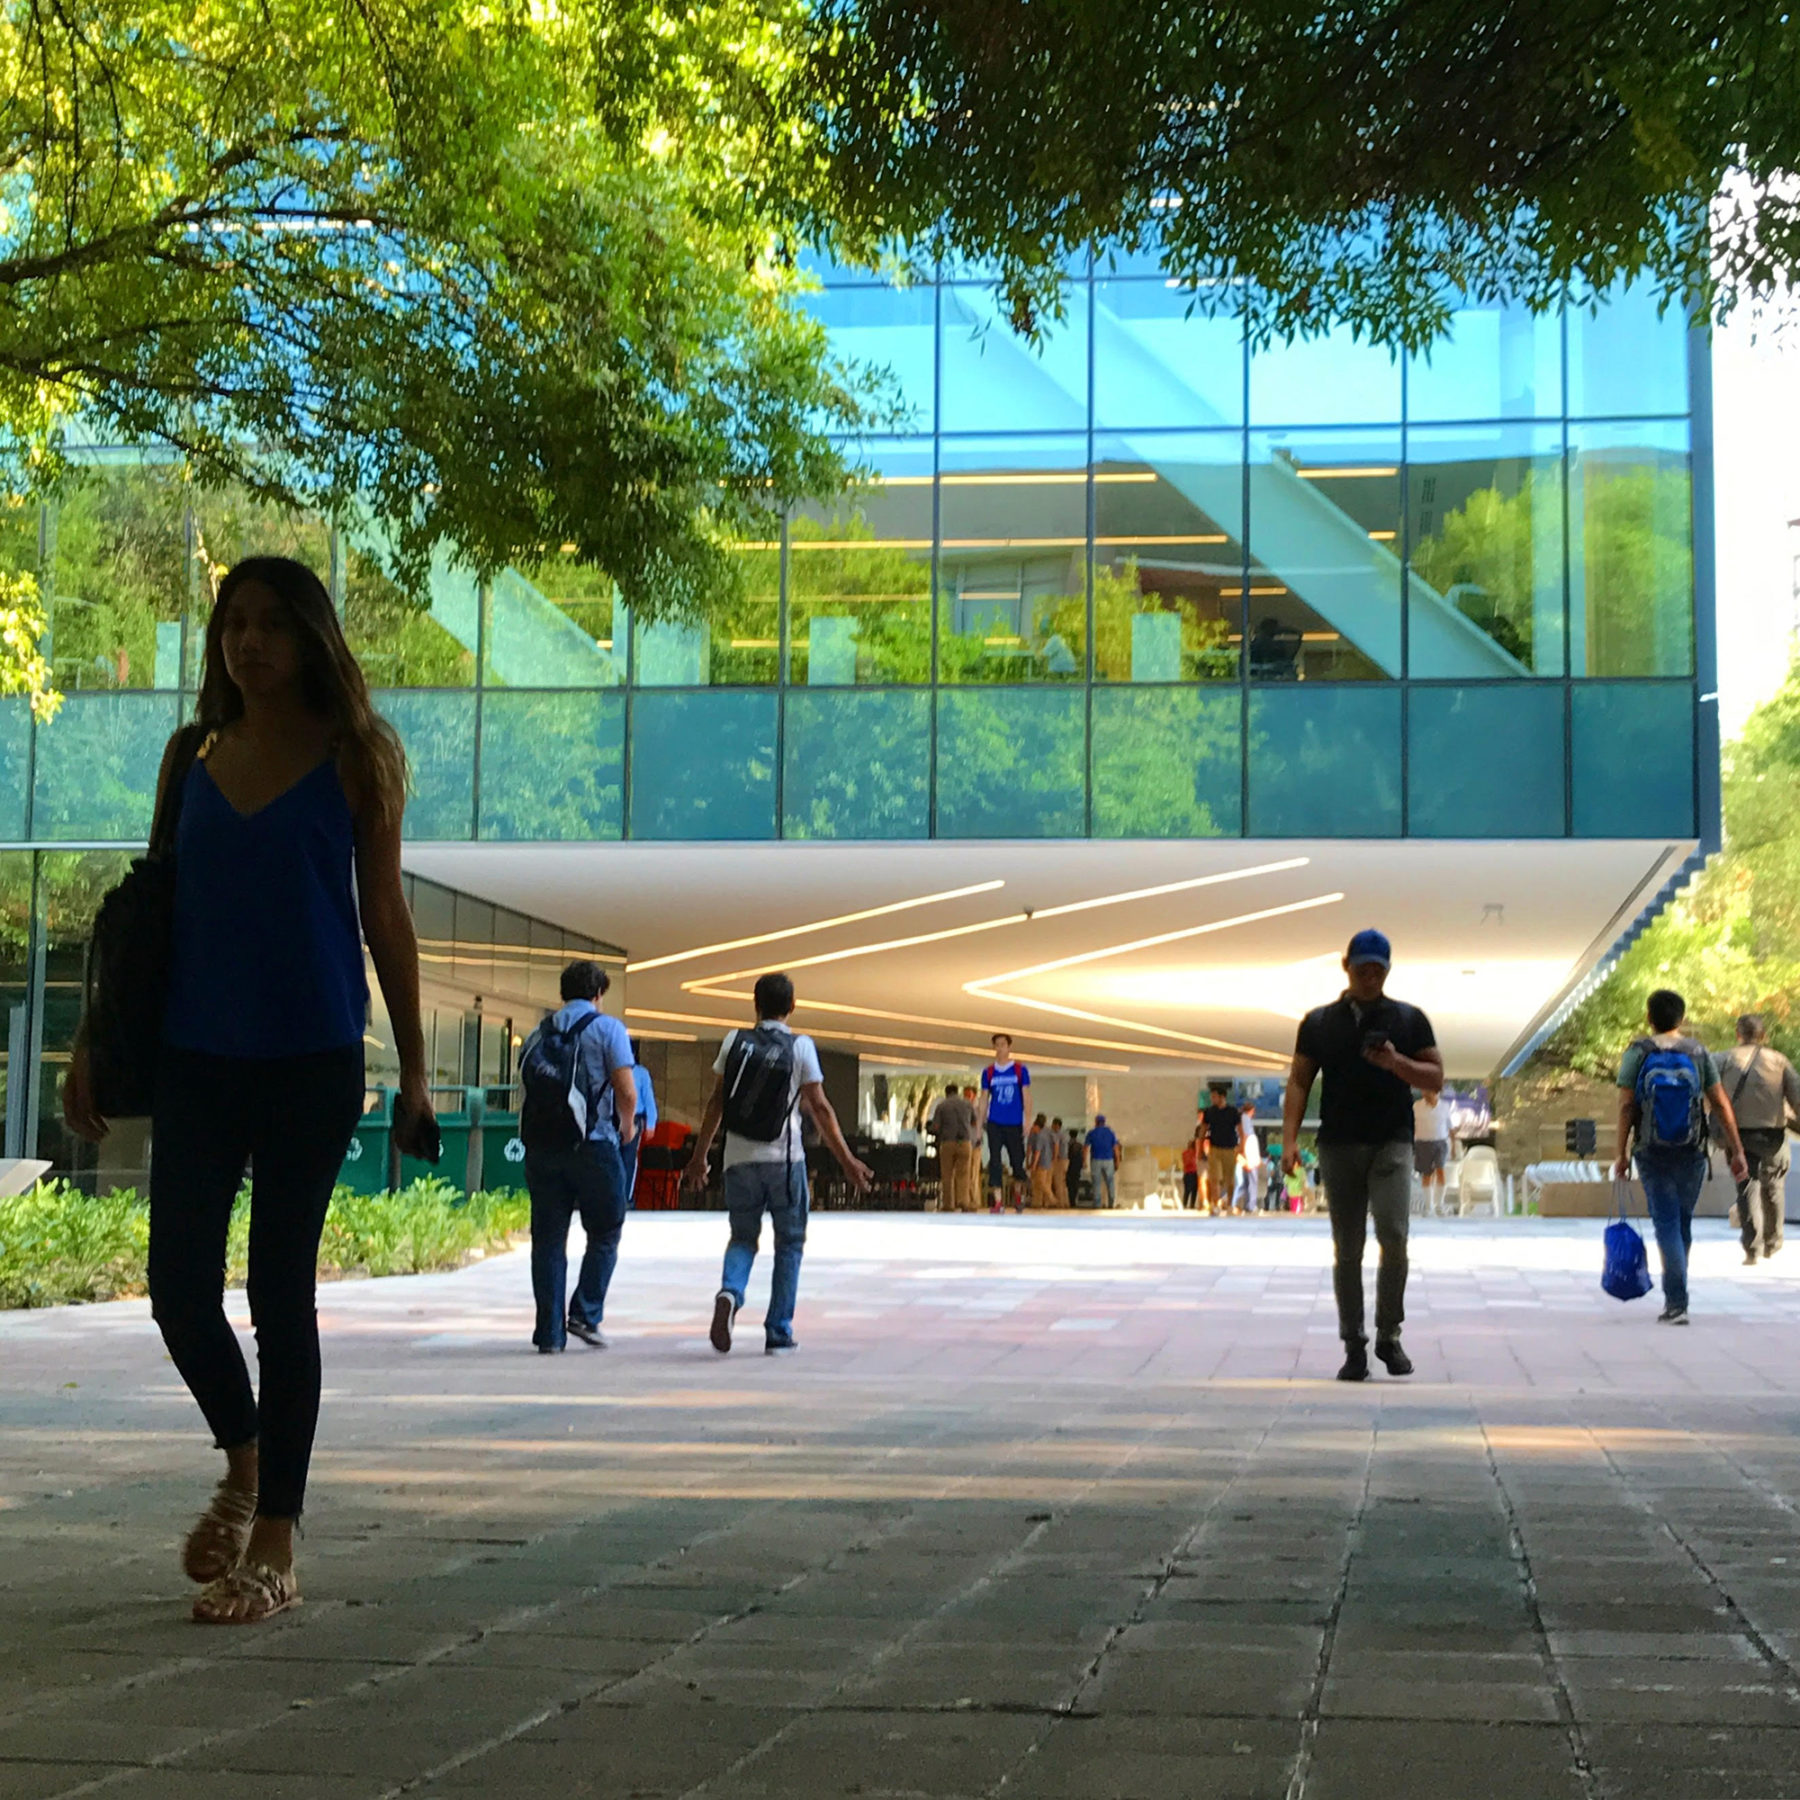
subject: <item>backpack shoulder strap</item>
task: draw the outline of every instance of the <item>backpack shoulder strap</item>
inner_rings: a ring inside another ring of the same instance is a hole
[[[1739,1073],[1731,1095],[1731,1103],[1734,1110],[1737,1106],[1744,1088],[1762,1053],[1762,1046],[1758,1045],[1753,1048],[1752,1054]]]
[[[157,807],[148,841],[147,854],[153,857],[167,856],[173,851],[188,776],[204,747],[209,745],[213,735],[196,722],[181,727],[175,735],[168,768],[168,779]]]

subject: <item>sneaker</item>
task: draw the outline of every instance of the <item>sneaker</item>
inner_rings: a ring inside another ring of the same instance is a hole
[[[732,1331],[738,1304],[733,1295],[722,1289],[715,1298],[715,1307],[709,1335],[713,1348],[721,1354],[729,1353],[732,1347]]]
[[[796,1352],[800,1346],[792,1337],[766,1341],[765,1354],[769,1356],[785,1355]]]
[[[1744,1266],[1755,1266],[1758,1260],[1757,1254],[1753,1251],[1745,1254],[1744,1259]]]
[[[1370,1372],[1366,1342],[1357,1341],[1345,1343],[1345,1360],[1337,1375],[1337,1380],[1349,1382],[1359,1382],[1367,1380]]]
[[[570,1317],[566,1323],[567,1332],[593,1348],[605,1349],[608,1344],[598,1328]]]
[[[1414,1373],[1414,1365],[1403,1349],[1398,1339],[1378,1339],[1375,1346],[1375,1355],[1386,1367],[1391,1376],[1402,1377]]]
[[[566,1342],[552,1345],[536,1345],[538,1354],[554,1354],[566,1351]]]
[[[1658,1322],[1686,1326],[1689,1322],[1688,1309],[1684,1306],[1677,1307],[1672,1305],[1666,1307],[1658,1316]]]

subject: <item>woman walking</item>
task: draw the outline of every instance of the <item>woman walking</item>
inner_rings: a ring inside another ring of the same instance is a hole
[[[320,1405],[321,1373],[315,1298],[317,1249],[334,1184],[364,1100],[365,938],[390,1013],[401,1070],[396,1132],[405,1148],[421,1148],[431,1129],[421,1030],[416,937],[401,885],[400,850],[406,771],[399,739],[376,714],[325,587],[307,567],[282,557],[242,560],[223,577],[209,624],[196,720],[169,741],[158,782],[157,813],[177,807],[171,972],[152,1121],[149,1293],[163,1340],[226,1456],[227,1472],[183,1547],[184,1572],[203,1585],[193,1616],[206,1623],[255,1623],[300,1599],[292,1552]],[[228,1224],[248,1164],[252,1172],[248,1294],[259,1350],[260,1398],[222,1305]],[[107,1126],[94,1110],[85,1042],[79,1038],[63,1096],[70,1128],[97,1141]]]

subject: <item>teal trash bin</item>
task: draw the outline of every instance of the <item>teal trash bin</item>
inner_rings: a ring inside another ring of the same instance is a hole
[[[523,1190],[525,1186],[524,1153],[520,1140],[516,1088],[495,1087],[475,1091],[479,1104],[478,1123],[470,1136],[470,1191]]]
[[[365,1094],[365,1111],[355,1127],[339,1176],[339,1183],[360,1194],[373,1194],[385,1191],[388,1185],[393,1095],[386,1087],[376,1087]]]
[[[467,1168],[471,1120],[468,1089],[456,1087],[433,1087],[432,1096],[442,1143],[442,1158],[435,1167],[409,1155],[400,1155],[398,1182],[403,1187],[419,1180],[434,1178],[448,1184],[461,1193],[468,1193]]]

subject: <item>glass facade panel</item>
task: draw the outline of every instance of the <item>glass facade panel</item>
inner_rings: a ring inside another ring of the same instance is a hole
[[[1690,683],[1577,684],[1572,693],[1573,830],[1576,837],[1655,838],[1695,836],[1694,694]]]
[[[931,580],[933,517],[933,452],[928,440],[864,443],[857,448],[872,477],[832,506],[801,509],[788,526],[789,682],[812,687],[929,682],[931,675]]]
[[[1084,831],[1084,697],[1080,692],[1051,690],[943,691],[938,697],[938,836],[954,838],[1044,838],[1081,836]]]
[[[1067,313],[1062,320],[1044,319],[1042,340],[1034,346],[1013,331],[1002,298],[992,286],[958,285],[941,288],[940,430],[947,432],[1046,431],[1085,430],[1088,414],[1088,300],[1086,284],[1076,283],[1066,291]]]
[[[389,578],[376,541],[358,541],[340,534],[336,542],[345,634],[373,686],[388,688],[461,688],[475,683],[482,603],[480,584],[471,572],[451,564],[442,553],[433,563],[425,595],[410,595]],[[308,557],[322,573],[330,566],[324,554]],[[510,655],[506,667],[515,667]]]
[[[1447,838],[1538,838],[1563,836],[1565,828],[1563,689],[1561,685],[1487,684],[1456,687],[1416,687],[1409,694],[1407,832],[1417,836]]]
[[[1220,311],[1206,312],[1193,294],[1158,280],[1104,280],[1096,283],[1093,306],[1095,426],[1100,429],[1199,428],[1241,425],[1244,417],[1245,341],[1234,298]]]
[[[403,830],[406,838],[421,840],[467,839],[473,829],[476,700],[474,694],[391,691],[376,694],[377,708],[400,735],[408,757],[413,787],[405,812]]]
[[[1092,829],[1096,837],[1159,838],[1236,836],[1242,829],[1242,697],[1238,690],[1157,687],[1104,689],[1094,693],[1092,724]]]
[[[1248,831],[1256,837],[1381,837],[1399,835],[1402,821],[1400,782],[1400,689],[1346,685],[1321,688],[1298,686],[1253,690],[1250,702]]]
[[[149,835],[162,752],[180,720],[181,702],[174,694],[85,692],[68,694],[53,721],[38,728],[33,834],[41,840],[145,841]]]
[[[792,839],[916,839],[930,835],[929,775],[931,696],[927,691],[791,692],[786,700],[783,795],[783,834]]]
[[[1086,673],[1088,452],[1085,438],[1044,437],[946,442],[940,464],[939,680],[955,683],[1006,683],[1079,680]]]
[[[689,621],[672,619],[636,624],[634,680],[640,687],[765,686],[777,682],[780,666],[781,523],[771,516],[761,535],[736,547],[743,591],[729,605],[721,606],[710,620]]]
[[[23,840],[27,834],[31,717],[28,702],[22,698],[0,698],[0,839]]]
[[[1400,362],[1386,348],[1357,339],[1347,327],[1337,327],[1319,336],[1251,349],[1249,369],[1250,423],[1259,426],[1398,422],[1402,414]]]
[[[30,1109],[30,954],[32,939],[32,852],[0,852],[0,1027],[0,1119],[5,1121],[4,1155],[21,1155],[34,1138]]]
[[[1574,674],[1613,677],[1687,675],[1693,672],[1694,638],[1691,485],[1686,424],[1646,423],[1634,425],[1583,425],[1570,428],[1571,664]]]
[[[1096,442],[1093,480],[1096,527],[1094,579],[1095,675],[1103,681],[1238,680],[1243,618],[1243,434],[1225,431],[1102,438]]]
[[[1449,335],[1407,361],[1407,417],[1414,422],[1554,418],[1562,413],[1561,318],[1558,308],[1537,316],[1519,305],[1474,302],[1454,310]]]
[[[631,721],[631,835],[654,839],[765,839],[775,836],[776,698],[772,692],[644,693],[634,699]]]
[[[1247,589],[1251,681],[1399,678],[1401,671],[1400,441],[1398,432],[1271,432],[1249,434],[1249,566]]]
[[[49,628],[44,647],[56,685],[63,691],[180,688],[185,622],[190,603],[187,533],[189,483],[176,462],[111,459],[83,470],[59,499],[45,601]],[[22,538],[28,534],[35,551],[35,507],[15,514]]]
[[[608,575],[561,554],[523,572],[508,568],[489,584],[484,638],[486,665],[482,681],[489,687],[607,689],[624,684],[628,661],[627,614]]]
[[[1564,510],[1561,427],[1492,426],[1408,430],[1406,488],[1410,563],[1409,673],[1420,679],[1490,679],[1531,674],[1560,677],[1564,671]]]
[[[930,432],[934,425],[936,295],[932,286],[905,287],[860,285],[804,295],[801,305],[826,328],[834,351],[843,361],[883,375],[889,384],[885,398],[899,407],[901,415],[883,427],[898,432]]]
[[[1571,416],[1633,416],[1686,413],[1689,403],[1687,371],[1688,322],[1678,305],[1658,314],[1658,297],[1647,286],[1616,290],[1598,311],[1572,304],[1568,310],[1568,405]]]
[[[489,693],[483,696],[480,835],[484,839],[520,841],[610,840],[621,837],[623,822],[624,697],[618,694],[585,692]]]

